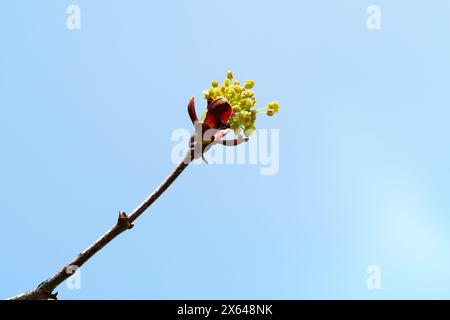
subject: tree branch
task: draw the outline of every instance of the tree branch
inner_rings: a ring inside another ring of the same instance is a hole
[[[95,242],[62,268],[60,271],[41,283],[34,289],[11,298],[8,300],[42,300],[57,299],[57,293],[52,293],[61,283],[67,279],[80,267],[110,242],[123,232],[133,227],[133,222],[141,216],[167,189],[177,178],[184,170],[194,158],[194,151],[191,149],[186,155],[184,159],[151,195],[146,199],[128,216],[123,212],[120,213],[117,222],[114,226]]]

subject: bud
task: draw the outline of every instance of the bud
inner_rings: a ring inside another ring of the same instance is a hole
[[[245,84],[245,88],[248,89],[252,89],[254,86],[254,81],[252,80],[247,80]]]
[[[236,113],[240,111],[241,109],[242,108],[238,105],[234,105],[232,108],[233,113]]]
[[[227,79],[232,80],[233,78],[233,73],[230,71],[228,71],[227,74]]]
[[[254,96],[254,92],[252,91],[244,91],[242,95],[244,99],[245,98],[252,98]]]
[[[272,109],[273,109],[274,113],[277,113],[278,112],[280,107],[278,102],[276,101],[271,102],[268,106],[268,107]]]
[[[273,109],[272,108],[268,108],[270,109],[267,109],[267,115],[269,116],[273,116],[275,113]]]
[[[250,125],[245,127],[244,132],[245,136],[247,137],[251,136],[256,129],[254,125]]]
[[[245,107],[245,108],[250,109],[252,109],[250,108],[254,105],[252,105],[252,101],[249,99],[245,99],[243,100],[242,100]]]
[[[230,124],[230,127],[231,129],[236,131],[236,130],[240,128],[239,123],[235,122],[234,122]]]
[[[215,81],[212,81],[212,87],[216,88],[217,86],[218,88],[219,82],[217,80],[213,80]]]

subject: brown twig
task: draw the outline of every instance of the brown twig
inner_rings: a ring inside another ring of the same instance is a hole
[[[194,158],[194,151],[190,150],[183,160],[152,194],[139,205],[129,216],[123,212],[120,213],[116,224],[100,238],[66,265],[58,272],[46,280],[41,283],[34,289],[11,298],[9,300],[52,300],[57,299],[57,293],[52,293],[59,285],[73,274],[73,271],[79,268],[110,242],[123,232],[133,227],[133,222],[142,215],[177,178]]]

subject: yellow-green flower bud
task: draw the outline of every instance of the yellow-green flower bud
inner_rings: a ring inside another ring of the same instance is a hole
[[[212,81],[209,89],[203,92],[204,97],[210,102],[217,99],[222,98],[226,99],[228,103],[232,106],[232,114],[227,123],[230,129],[234,131],[236,135],[240,135],[242,131],[246,131],[244,133],[248,138],[255,130],[255,122],[258,114],[258,110],[253,110],[256,104],[255,94],[252,90],[255,84],[253,80],[247,80],[242,88],[239,81],[234,79],[233,73],[230,70],[227,74],[226,79],[221,83],[216,80]],[[277,101],[273,101],[266,106],[265,111],[268,116],[272,116],[278,112],[280,107]],[[202,121],[204,121],[207,110],[203,114]]]
[[[244,99],[246,100],[243,100],[245,108],[247,109],[251,109],[253,106],[252,100],[248,99]]]
[[[245,88],[248,89],[252,89],[254,86],[254,81],[252,80],[247,80],[245,84]]]
[[[239,124],[235,122],[231,124],[230,127],[232,130],[237,130],[239,128]]]
[[[244,130],[244,132],[245,136],[249,137],[255,130],[256,129],[254,125],[248,125],[250,126],[246,126]]]
[[[278,112],[280,107],[278,102],[276,101],[271,102],[268,106],[268,107],[272,109],[274,109],[272,110],[276,113]]]

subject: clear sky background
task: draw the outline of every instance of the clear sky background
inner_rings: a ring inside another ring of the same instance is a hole
[[[277,98],[283,108],[275,118],[259,118],[258,127],[280,129],[280,169],[277,175],[261,176],[257,165],[191,166],[137,223],[135,229],[120,236],[82,268],[80,290],[71,290],[64,284],[57,288],[62,299],[175,299],[430,298],[450,298],[450,139],[449,81],[450,77],[450,3],[445,1],[282,1],[240,0],[218,1],[21,1],[3,2],[0,12],[0,227],[0,298],[6,298],[32,288],[59,269],[116,222],[118,210],[132,211],[174,167],[169,155],[175,143],[169,139],[174,128],[191,128],[185,105],[193,93],[202,109],[201,92],[214,79],[223,79],[227,70],[232,70],[239,79],[255,79],[257,98],[263,104]],[[66,8],[73,3],[81,7],[81,30],[66,29]],[[367,8],[371,3],[381,6],[381,30],[367,30]],[[366,284],[370,264],[381,268],[381,290],[369,290]]]

